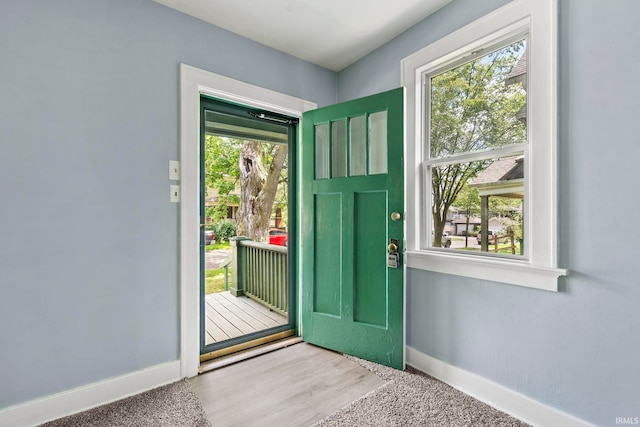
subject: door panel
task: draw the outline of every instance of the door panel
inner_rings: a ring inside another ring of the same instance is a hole
[[[333,231],[341,228],[341,194],[317,194],[315,198],[314,216],[315,220],[314,227],[317,231],[314,235],[314,246],[318,255],[315,259],[314,268],[314,282],[323,284],[314,288],[314,312],[340,317],[340,302],[342,279],[341,273],[342,261],[341,251],[337,249]]]
[[[386,264],[379,262],[374,263],[370,260],[380,260],[386,258],[386,247],[378,243],[386,241],[386,229],[385,218],[377,212],[380,206],[386,206],[386,192],[354,193],[354,196],[354,270],[354,321],[379,326],[385,328],[387,324],[386,307],[388,302],[386,288],[386,281],[377,279],[386,276]]]
[[[403,212],[403,135],[402,88],[392,91],[308,112],[303,116],[302,179],[302,302],[302,323],[303,339],[312,343],[401,369],[404,363],[403,308],[403,273],[402,262],[397,269],[387,267],[387,247],[392,239],[397,242],[398,252],[402,251],[403,221],[391,221],[391,212]]]

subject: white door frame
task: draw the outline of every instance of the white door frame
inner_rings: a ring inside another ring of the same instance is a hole
[[[197,376],[199,366],[200,304],[199,224],[200,220],[199,200],[200,130],[200,95],[204,94],[220,99],[294,117],[301,117],[302,113],[318,106],[314,103],[199,69],[185,64],[180,64],[180,174],[181,182],[180,225],[180,347],[181,378]]]

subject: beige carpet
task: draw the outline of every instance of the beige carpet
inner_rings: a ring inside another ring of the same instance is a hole
[[[183,380],[80,413],[43,424],[41,427],[104,427],[108,426],[129,427],[175,427],[179,426],[190,427],[203,427],[211,425],[202,409],[198,399],[187,380]]]
[[[346,356],[356,363],[372,371],[388,382],[383,386],[315,424],[314,427],[352,426],[380,427],[439,426],[446,427],[467,426],[516,427],[528,425],[479,401],[426,374],[410,368],[405,371],[400,371],[352,357]]]
[[[303,367],[310,375],[304,379],[306,391],[295,395],[286,395],[291,390],[295,390],[291,378],[281,375],[292,368],[290,359],[281,369],[272,365],[265,372],[274,375],[269,382],[272,392],[259,398],[245,394],[254,390],[255,377],[243,362],[226,369],[225,378],[212,376],[210,385],[219,392],[227,384],[243,389],[243,407],[236,406],[234,421],[218,406],[211,413],[214,426],[231,425],[239,427],[248,426],[307,426],[311,424],[315,427],[356,427],[465,426],[518,427],[527,425],[423,373],[410,368],[406,371],[400,371],[352,357],[328,353],[329,358],[313,360],[305,353],[305,360],[293,363],[311,363],[314,368]],[[41,427],[120,426],[198,427],[211,425],[191,384],[187,379],[81,413],[44,424]],[[368,385],[370,392],[349,397],[348,371],[354,368],[369,371],[379,377],[377,385],[373,383]],[[342,408],[317,422],[310,422],[318,408],[304,406],[318,398],[328,402],[327,396],[332,396],[331,406],[343,401]],[[344,381],[328,382],[325,376],[334,369]],[[259,417],[247,409],[264,403],[265,409]],[[251,361],[265,369],[269,357],[262,356]],[[326,352],[301,344],[296,351]],[[237,393],[228,393],[224,400],[219,393],[214,401],[228,401]],[[276,360],[282,358],[275,352],[269,356]],[[243,378],[244,374],[252,376],[254,380]],[[278,382],[277,378],[284,378],[284,383]],[[346,365],[358,365],[350,368]]]

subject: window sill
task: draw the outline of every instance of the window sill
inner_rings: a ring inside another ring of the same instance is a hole
[[[425,251],[406,251],[406,258],[407,267],[417,269],[480,279],[555,292],[558,290],[558,277],[568,275],[568,270],[534,265],[526,262],[498,259],[491,259],[444,253],[436,253]]]

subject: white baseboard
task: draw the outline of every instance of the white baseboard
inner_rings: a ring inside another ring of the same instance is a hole
[[[118,400],[133,395],[176,381],[180,379],[180,361],[175,361],[158,365],[139,371],[62,392],[7,408],[0,411],[0,426],[9,426],[20,427],[33,426]]]
[[[426,354],[407,346],[407,364],[438,379],[451,386],[497,409],[534,426],[592,427],[593,425],[571,415],[541,403],[526,396],[482,377],[446,363]]]

